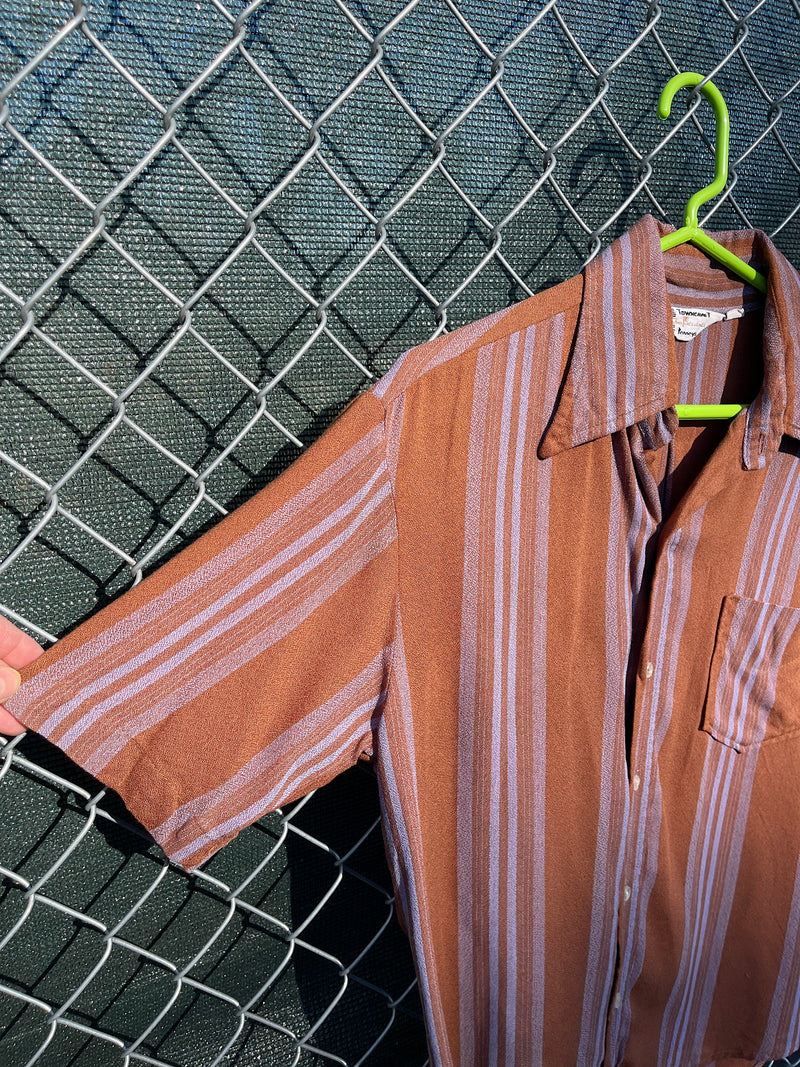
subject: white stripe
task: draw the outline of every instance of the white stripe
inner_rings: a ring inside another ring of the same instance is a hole
[[[514,360],[510,351],[505,358],[505,375],[499,439],[497,446],[497,463],[494,511],[493,652],[493,692],[491,730],[491,766],[488,852],[490,857],[488,877],[489,897],[489,1043],[487,1067],[497,1067],[499,1032],[499,957],[502,951],[500,944],[499,883],[500,871],[500,813],[501,785],[505,777],[501,760],[501,745],[504,715],[510,714],[513,695],[507,693],[504,702],[503,685],[506,562],[504,556],[505,515],[508,490],[506,483],[510,438],[514,367]],[[516,352],[516,334],[513,341]]]
[[[300,579],[306,579],[317,568],[333,556],[351,538],[391,492],[388,480],[384,482],[347,526],[306,560],[281,578],[226,614],[215,624],[167,659],[141,675],[103,701],[94,704],[57,741],[63,749],[72,744],[93,724],[115,707],[141,693],[151,685],[162,685],[174,669],[185,667],[187,660],[292,587]],[[218,597],[199,615],[194,617],[96,681],[85,686],[51,714],[40,729],[46,735],[83,703],[97,696],[102,690],[156,657],[233,603],[244,593],[255,587],[279,566],[276,557]],[[358,502],[371,490],[373,482],[386,471],[382,466],[371,479],[364,491],[357,494]],[[229,671],[217,673],[216,681],[226,676]],[[237,660],[237,667],[253,657]],[[290,630],[283,628],[278,636],[285,636]],[[258,652],[264,650],[257,641]],[[192,698],[187,692],[187,702]]]
[[[205,833],[191,840],[188,844],[171,854],[171,858],[178,863],[207,844],[218,840],[232,830],[237,829],[280,806],[282,796],[288,795],[310,779],[336,762],[364,732],[368,720],[366,716],[371,713],[375,703],[371,698],[358,707],[334,730],[314,746],[303,749],[270,791],[242,811],[218,824]],[[328,751],[333,742],[339,742],[334,751]],[[154,839],[159,840],[157,834],[153,832]]]
[[[257,778],[271,773],[288,755],[297,751],[305,745],[309,736],[320,731],[328,722],[330,728],[353,699],[360,695],[362,706],[371,701],[376,706],[382,694],[381,686],[386,670],[390,647],[386,647],[355,677],[319,707],[305,715],[253,756],[234,774],[214,788],[180,806],[156,828],[161,840],[176,832],[189,820],[201,817],[208,823],[216,806],[223,805],[230,809],[234,806],[237,795]]]
[[[277,532],[294,520],[298,513],[329,492],[333,486],[382,443],[384,427],[382,423],[372,429],[307,485],[244,535],[163,592],[64,656],[30,680],[24,687],[25,707],[39,703],[52,688],[61,687],[71,673],[79,673],[85,663],[107,655],[119,642],[129,642],[143,627],[150,627],[160,618],[174,609],[176,605],[210,584],[218,583],[226,572],[275,539]]]
[[[472,808],[476,786],[474,773],[475,745],[474,731],[478,708],[476,639],[478,627],[478,587],[481,533],[480,522],[483,475],[482,465],[486,423],[486,399],[489,395],[493,348],[490,344],[479,350],[475,368],[468,449],[464,522],[464,554],[461,631],[460,636],[458,751],[458,806],[457,815],[458,865],[458,942],[460,1038],[461,1060],[463,1064],[475,1062],[474,976],[473,855],[474,832]]]

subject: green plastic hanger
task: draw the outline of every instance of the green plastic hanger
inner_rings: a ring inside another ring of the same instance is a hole
[[[698,207],[724,190],[728,174],[729,122],[728,110],[720,91],[709,80],[700,90],[712,106],[716,118],[715,178],[712,183],[695,193],[687,203],[682,227],[661,239],[662,251],[690,241],[763,292],[767,293],[767,281],[765,277],[703,231],[698,224]],[[675,405],[678,419],[706,419],[729,418],[739,413],[745,406],[740,404],[694,405]],[[678,90],[687,86],[694,86],[703,80],[703,76],[693,72],[684,72],[673,77],[664,86],[658,102],[658,116],[664,119],[669,117],[673,98]]]

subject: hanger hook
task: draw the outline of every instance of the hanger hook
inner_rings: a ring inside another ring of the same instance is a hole
[[[720,92],[712,82],[708,81],[699,91],[711,104],[716,121],[715,164],[715,178],[712,183],[693,194],[685,208],[683,225],[698,227],[698,209],[701,205],[714,197],[724,189],[728,174],[729,123],[728,109]],[[660,118],[666,118],[670,115],[672,100],[679,89],[689,86],[694,86],[703,80],[703,76],[693,72],[685,72],[676,75],[667,82],[661,93],[658,104],[658,113]]]

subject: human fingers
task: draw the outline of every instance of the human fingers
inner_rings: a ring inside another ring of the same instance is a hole
[[[21,683],[21,678],[18,669],[28,664],[41,655],[44,650],[37,642],[4,616],[0,615],[0,734],[14,736],[25,732],[25,726],[3,707],[2,703],[14,693]]]
[[[0,733],[9,736],[15,736],[26,731],[25,726],[21,723],[2,706],[2,702],[12,695],[21,683],[21,678],[17,670],[0,660]]]
[[[12,668],[19,669],[36,659],[44,650],[37,642],[12,622],[4,616],[0,615],[0,665],[5,664]],[[10,696],[10,691],[0,697],[0,702]]]

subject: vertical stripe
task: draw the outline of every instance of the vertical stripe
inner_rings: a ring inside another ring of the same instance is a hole
[[[702,403],[701,399],[707,395],[703,387],[707,365],[706,360],[710,329],[706,328],[689,344],[686,356],[690,365],[693,364],[694,382],[689,403]],[[716,323],[717,329],[724,324]]]
[[[408,350],[316,449],[197,550],[113,604],[46,653],[17,697],[5,702],[124,796],[176,863],[200,863],[257,816],[331,778],[373,745],[388,863],[413,950],[432,1067],[537,1067],[569,1060],[583,1067],[685,1067],[788,1050],[800,1044],[800,861],[775,866],[775,928],[787,936],[740,941],[732,917],[753,898],[752,865],[775,860],[762,821],[783,816],[751,807],[769,786],[760,740],[783,724],[771,709],[800,649],[800,471],[796,443],[777,450],[783,431],[800,434],[796,387],[800,372],[800,276],[759,230],[717,235],[768,271],[768,295],[725,277],[695,248],[660,251],[661,225],[649,214],[587,264],[583,277]],[[676,437],[673,403],[720,400],[730,366],[737,321],[710,325],[689,343],[673,345],[667,313],[670,295],[679,303],[764,308],[763,388],[697,477],[698,452]],[[765,989],[753,1007],[723,1004],[720,968],[747,956]],[[661,504],[676,482],[691,484],[696,510],[665,540]],[[626,697],[636,696],[630,768],[625,767]],[[694,648],[713,648],[709,694],[697,692],[707,673]],[[214,747],[206,742],[221,707],[227,714]],[[697,703],[710,717],[706,734],[693,721]],[[568,738],[590,753],[579,769]],[[653,943],[653,929],[676,941]]]
[[[600,799],[593,880],[590,944],[585,983],[578,1062],[582,1064],[599,1064],[603,1056],[604,1016],[608,1005],[616,960],[620,881],[628,816],[628,797],[625,756],[625,677],[629,650],[631,646],[634,605],[641,591],[647,545],[656,527],[637,489],[627,436],[619,435],[611,471],[610,511],[606,555],[606,678],[602,733]],[[625,530],[624,517],[631,511],[631,498],[633,509],[629,526]]]
[[[636,398],[643,369],[638,363],[645,354],[637,349],[634,327],[635,310],[634,305],[634,287],[632,283],[634,276],[634,268],[631,235],[626,235],[619,242],[621,262],[620,266],[621,306],[617,314],[618,322],[617,329],[621,329],[621,342],[625,373],[624,411],[632,415],[636,409]]]
[[[535,516],[535,540],[529,544],[526,563],[532,568],[531,601],[526,617],[529,621],[529,639],[523,664],[528,685],[525,703],[531,724],[530,773],[522,782],[529,783],[532,843],[529,936],[531,967],[531,1001],[526,1021],[530,1036],[529,1060],[520,1060],[520,1067],[537,1067],[545,1062],[546,936],[546,859],[547,715],[551,698],[547,686],[547,648],[550,635],[547,623],[547,611],[550,557],[548,551],[552,462],[534,460],[535,482],[528,487],[530,498],[526,510]],[[536,346],[536,368],[546,363],[546,375],[539,377],[531,406],[531,424],[536,425],[537,411],[550,409],[557,393],[560,361],[565,339],[565,315],[559,315],[541,328],[542,342]],[[532,379],[526,374],[526,384]]]
[[[713,354],[709,357],[710,371],[708,384],[701,395],[710,397],[710,403],[719,403],[723,395],[727,375],[728,353],[732,351],[734,331],[738,329],[737,320],[733,319],[718,324],[718,330],[714,332],[707,330],[708,338],[706,344]]]
[[[615,410],[617,406],[619,377],[626,381],[624,357],[620,359],[620,339],[617,334],[617,325],[615,313],[620,297],[624,291],[624,280],[618,267],[617,259],[623,255],[623,246],[630,243],[626,235],[620,239],[618,248],[610,247],[603,252],[598,263],[598,282],[602,287],[602,316],[603,346],[598,345],[590,354],[594,363],[596,382],[587,383],[605,401],[599,409],[600,420],[605,412]],[[607,432],[608,420],[598,421],[598,410],[590,410],[595,432]]]
[[[529,557],[530,545],[523,537],[520,512],[525,488],[523,481],[523,460],[528,428],[527,422],[536,336],[536,327],[532,326],[524,334],[521,381],[516,402],[517,414],[513,483],[511,493],[511,552],[510,567],[511,605],[508,642],[507,687],[510,695],[506,737],[509,786],[507,881],[507,918],[506,985],[507,989],[505,1063],[512,1066],[516,1060],[518,944],[517,939],[517,911],[528,904],[524,893],[521,904],[517,892],[519,881],[519,808],[520,792],[527,784],[524,777],[519,777],[517,761],[518,731],[516,684],[521,665],[517,659],[517,648],[524,652],[524,637],[519,634],[518,626],[526,623],[525,604],[520,602],[519,589],[521,563]],[[543,952],[538,966],[534,961],[534,973],[543,971]],[[525,714],[525,688],[520,694],[520,706]],[[534,917],[534,928],[543,931],[543,914],[539,923]],[[543,788],[534,774],[535,788]],[[540,751],[538,742],[534,751]]]
[[[513,717],[513,693],[505,687],[507,673],[504,669],[507,654],[510,649],[510,635],[506,638],[506,589],[507,567],[505,548],[507,529],[506,514],[510,493],[506,481],[508,475],[513,381],[518,335],[509,338],[506,356],[494,500],[493,543],[493,691],[491,733],[491,798],[489,816],[489,919],[490,931],[489,954],[489,1067],[497,1067],[499,1051],[501,995],[504,991],[499,976],[500,961],[509,947],[502,941],[507,934],[507,914],[501,923],[500,887],[501,867],[500,856],[501,814],[504,828],[508,834],[508,804],[512,787],[507,759],[502,761],[502,737],[506,720]],[[510,910],[510,903],[506,895],[506,907]]]
[[[660,1041],[660,1064],[678,1067],[689,1057],[698,1055],[707,1023],[733,899],[746,829],[763,721],[751,747],[741,754],[709,737],[692,834],[684,895],[686,915],[681,963],[665,1012]],[[735,615],[727,643],[738,650],[732,691],[720,690],[714,695],[718,703],[729,707],[728,731],[732,737],[741,736],[761,664],[781,608],[768,602],[792,594],[800,565],[800,529],[787,530],[791,517],[796,516],[800,491],[800,470],[793,470],[786,482],[778,477],[779,465],[774,464],[752,521],[736,587],[738,596],[748,594],[756,601],[756,611],[750,613],[744,626],[744,612]],[[770,672],[777,672],[791,629],[787,626],[768,666]],[[767,525],[767,548],[759,558],[754,556],[753,545]],[[729,678],[721,672],[718,686],[725,687]]]
[[[678,667],[678,653],[685,628],[692,588],[692,568],[705,510],[704,505],[692,514],[686,526],[675,531],[665,546],[655,573],[651,614],[657,621],[653,634],[656,646],[648,651],[655,668],[649,686],[645,691],[639,715],[639,726],[634,739],[632,770],[640,775],[641,787],[635,794],[626,849],[625,871],[631,891],[627,917],[623,912],[624,944],[618,981],[622,1001],[612,1020],[611,1043],[620,1057],[631,1027],[630,992],[642,971],[645,956],[647,907],[655,880],[662,813],[662,792],[658,772],[658,756],[673,713]]]
[[[413,946],[415,966],[420,986],[420,997],[425,1015],[426,1032],[432,1060],[431,1067],[454,1067],[451,1057],[444,1058],[442,1043],[446,1041],[446,1021],[438,986],[447,977],[436,973],[434,953],[430,938],[430,922],[432,903],[428,898],[423,869],[417,876],[417,866],[423,855],[420,829],[421,815],[416,804],[419,798],[414,757],[411,708],[402,627],[398,625],[394,662],[395,668],[394,676],[398,681],[396,704],[382,716],[378,725],[378,766],[379,796],[382,818],[392,841],[389,853],[402,857],[404,874],[401,884],[405,890],[404,905],[409,935]],[[407,823],[404,818],[405,806],[414,808],[414,821]]]
[[[758,1052],[759,1059],[769,1058],[776,1047],[786,1047],[794,1050],[800,1047],[800,859],[795,868],[794,885],[781,958],[767,1022],[762,1042]]]
[[[474,375],[470,430],[467,446],[467,464],[464,527],[464,549],[463,590],[460,647],[458,754],[458,871],[460,1048],[462,1063],[476,1063],[475,984],[475,944],[472,933],[482,918],[473,909],[475,859],[474,852],[475,830],[473,819],[475,784],[474,770],[477,744],[474,732],[479,713],[477,688],[478,602],[482,462],[485,443],[485,413],[494,349],[488,345],[479,349]]]
[[[506,771],[508,780],[507,815],[507,848],[504,873],[506,888],[506,915],[505,978],[506,998],[504,1028],[504,1064],[513,1064],[516,1054],[517,959],[518,863],[518,811],[519,785],[517,761],[517,661],[519,609],[520,527],[520,514],[522,487],[522,466],[527,398],[526,388],[530,383],[530,358],[523,367],[522,383],[513,396],[514,426],[510,428],[510,437],[513,441],[513,471],[511,485],[506,494],[510,505],[510,552],[508,570],[509,602],[508,637],[505,646],[505,667],[508,708],[506,720]],[[518,335],[513,335],[509,347],[509,366],[517,362]],[[524,337],[525,354],[534,338],[527,335],[536,332],[534,326]],[[502,506],[505,512],[506,503],[504,499]]]
[[[487,527],[482,553],[465,541],[460,716],[488,722],[485,746],[467,732],[459,749],[460,826],[467,822],[466,802],[482,795],[478,783],[486,782],[485,841],[470,812],[472,852],[468,871],[466,850],[459,850],[459,910],[486,927],[485,963],[479,938],[459,959],[462,1013],[462,1062],[493,1064],[543,1062],[545,946],[545,769],[547,547],[550,464],[536,460],[531,422],[540,418],[544,394],[554,399],[558,388],[557,355],[564,345],[564,317],[540,332],[533,327],[478,357],[471,432],[473,464],[468,464],[466,509],[473,521]],[[483,670],[491,671],[491,689],[473,709],[463,702],[470,699]],[[476,1007],[486,1002],[485,1029],[474,1033],[473,1015],[463,1009],[466,996]],[[522,958],[533,979],[520,988],[517,979]],[[520,1011],[524,1011],[524,1049],[519,1043]],[[523,849],[519,812],[526,811]],[[520,883],[531,887],[531,894],[518,896]],[[544,363],[546,374],[535,372]],[[488,645],[480,637],[485,629]]]

